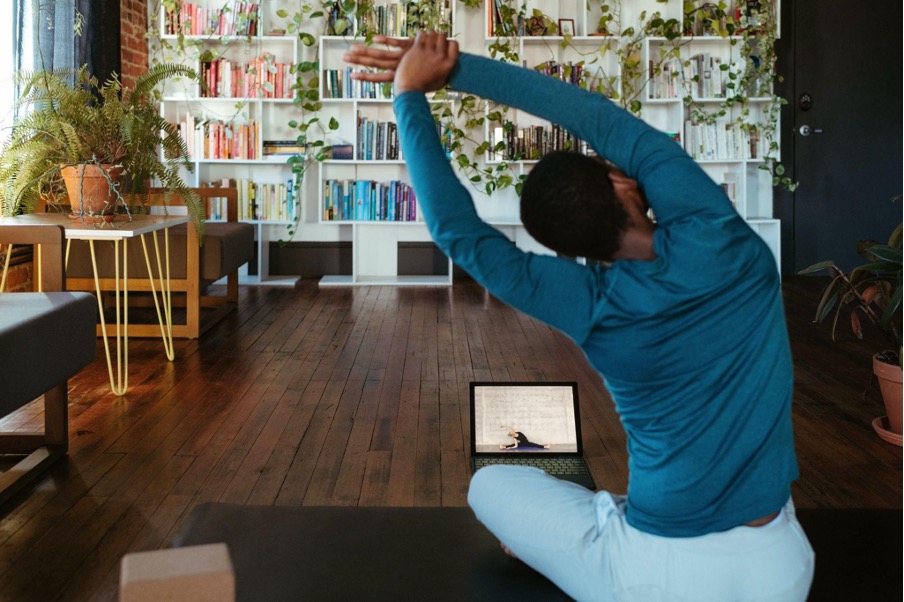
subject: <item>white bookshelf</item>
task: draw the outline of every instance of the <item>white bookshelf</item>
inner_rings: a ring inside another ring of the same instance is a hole
[[[677,78],[676,89],[664,92],[656,87],[657,80],[646,73],[637,97],[641,105],[640,117],[655,128],[679,138],[679,142],[716,183],[724,185],[736,210],[765,241],[780,265],[780,222],[773,218],[773,190],[771,173],[762,169],[765,143],[762,139],[754,151],[729,152],[724,150],[727,144],[717,145],[718,152],[695,153],[688,136],[692,111],[684,99],[689,95],[693,100],[692,104],[711,111],[723,103],[730,92],[719,87],[706,88],[703,93],[688,84],[686,77]],[[586,3],[579,0],[527,0],[524,4],[527,16],[536,8],[558,24],[560,19],[571,19],[575,28],[569,44],[563,45],[564,37],[560,35],[516,36],[508,38],[525,67],[540,68],[548,60],[565,66],[583,61],[585,73],[605,80],[603,93],[617,99],[625,95],[624,77],[615,52],[626,44],[624,37],[599,35],[595,30],[601,16],[600,3]],[[673,56],[678,69],[687,69],[697,55],[709,58],[722,75],[726,73],[717,65],[727,64],[729,70],[742,68],[741,36],[728,37],[697,35],[671,39],[646,37],[639,47],[641,64],[645,66],[662,55]],[[658,10],[664,19],[683,19],[683,2],[657,2],[653,0],[621,1],[621,26],[635,25],[642,11],[649,14]],[[770,90],[757,89],[747,96],[747,104],[729,108],[721,121],[732,123],[744,112],[760,116],[771,101]],[[517,198],[510,194],[510,212],[498,211],[480,212],[493,224],[517,224]],[[493,33],[491,5],[490,0],[484,4],[483,37],[483,52],[488,54],[498,38]],[[510,108],[505,117],[519,128],[545,125],[543,120]],[[487,161],[492,164],[503,160],[513,166],[516,175],[526,175],[537,161],[528,158],[516,161],[498,158]],[[493,124],[487,124],[483,136],[494,141]],[[518,227],[509,225],[510,238],[514,239]],[[715,139],[720,136],[710,132],[710,138]],[[499,109],[495,105],[487,111]]]
[[[264,211],[259,197],[256,214],[240,206],[241,220],[254,226],[256,249],[255,265],[240,268],[239,283],[249,285],[295,286],[299,276],[272,276],[269,269],[269,242],[289,237],[288,231],[302,210],[302,191],[295,188],[291,170],[284,157],[266,157],[263,152],[263,141],[292,139],[296,136],[287,125],[294,103],[290,89],[293,77],[286,72],[281,79],[284,92],[280,97],[269,97],[265,88],[259,87],[257,92],[245,94],[227,90],[211,90],[212,95],[204,95],[199,83],[180,80],[167,82],[161,101],[161,113],[170,123],[179,124],[190,118],[197,125],[207,122],[240,125],[257,124],[256,137],[246,145],[250,153],[224,158],[204,152],[207,141],[200,130],[185,136],[191,150],[191,170],[183,169],[183,178],[192,188],[227,179],[250,181],[258,186],[278,186],[292,184],[294,197]],[[237,66],[249,65],[264,55],[271,58],[263,65],[291,65],[298,62],[303,52],[297,36],[267,34],[274,29],[285,28],[277,14],[277,2],[261,2],[255,35],[222,35],[208,28],[202,33],[182,34],[167,32],[167,13],[161,10],[158,23],[162,41],[175,46],[180,39],[186,49],[184,53],[163,53],[164,60],[188,65],[202,73],[202,59],[212,57],[231,61]],[[224,8],[225,3],[214,0],[193,2],[197,6],[212,10]]]
[[[303,30],[315,36],[316,42],[311,48],[301,43],[297,35],[265,35],[274,28],[287,28],[287,21],[277,17],[278,1],[261,0],[260,35],[248,37],[187,36],[197,49],[193,55],[178,58],[197,68],[201,51],[216,51],[241,62],[269,52],[277,62],[319,61],[318,77],[323,109],[318,113],[322,124],[334,118],[340,126],[328,134],[328,143],[350,143],[356,148],[350,159],[329,159],[309,168],[298,192],[297,229],[291,241],[352,243],[352,274],[324,276],[321,286],[388,284],[404,286],[444,286],[452,283],[452,265],[442,274],[398,275],[399,244],[431,241],[419,211],[413,221],[342,219],[327,219],[324,212],[324,181],[334,180],[410,181],[403,159],[366,159],[357,152],[357,116],[393,123],[392,98],[327,98],[328,71],[346,68],[341,56],[349,46],[362,40],[353,26],[343,36],[323,35],[325,21],[319,18],[303,21]],[[584,61],[584,70],[612,96],[621,96],[625,91],[616,51],[627,43],[625,38],[595,32],[601,13],[600,4],[571,0],[525,0],[526,15],[536,8],[553,20],[571,19],[574,30],[566,45],[564,35],[508,37],[521,62],[532,68],[551,60],[563,65]],[[190,112],[204,119],[260,124],[259,146],[263,140],[293,140],[298,133],[287,124],[300,113],[292,99],[268,98],[212,98],[202,96],[197,86],[168,86],[163,101],[163,115],[175,122]],[[779,262],[780,236],[779,222],[773,218],[772,175],[759,167],[763,164],[761,151],[757,156],[724,154],[697,157],[698,163],[715,182],[725,184],[739,213],[766,242]],[[251,179],[264,184],[282,183],[292,175],[291,167],[283,161],[263,157],[260,145],[254,158],[234,159],[194,158],[194,173],[186,176],[193,185],[224,178]],[[699,54],[717,58],[721,65],[740,61],[740,40],[713,36],[689,36],[670,41],[663,38],[646,38],[636,51],[644,65],[662,51],[673,49],[678,66]],[[524,250],[550,254],[527,234],[519,220],[518,199],[512,187],[488,196],[462,178],[474,197],[478,213]],[[690,111],[683,99],[690,91],[682,88],[670,94],[655,93],[648,81],[637,97],[642,107],[640,117],[660,130],[676,134],[687,151]],[[452,33],[463,51],[488,56],[496,38],[491,35],[491,4],[485,1],[480,9],[470,9],[451,0],[447,9],[452,21]],[[253,220],[258,248],[257,278],[244,281],[293,285],[297,278],[269,277],[269,241],[287,239],[289,227],[295,220]],[[636,23],[641,11],[659,11],[664,18],[682,19],[683,1],[623,0],[620,4],[621,27]],[[765,90],[732,111],[763,112],[770,103]],[[549,124],[510,108],[505,118],[521,127]],[[723,100],[719,93],[689,93],[704,110],[718,107]],[[529,173],[536,160],[505,161],[515,178]],[[489,140],[495,133],[489,122],[477,136]],[[479,166],[498,164],[501,159],[479,158]],[[223,6],[220,0],[207,0],[210,7]],[[376,6],[389,5],[388,1],[376,0]],[[739,114],[728,111],[726,121]]]
[[[376,151],[369,157],[363,152],[359,124],[359,116],[371,122],[395,123],[391,91],[384,86],[374,85],[365,90],[342,78],[347,64],[341,58],[352,44],[362,42],[354,23],[347,36],[319,36],[320,85],[324,107],[322,120],[337,119],[339,128],[331,133],[328,142],[350,144],[353,149],[350,157],[344,160],[330,159],[317,164],[317,189],[310,197],[317,211],[317,226],[338,228],[340,239],[352,241],[352,273],[348,275],[326,275],[320,281],[320,286],[356,286],[379,285],[414,286],[447,286],[452,284],[453,265],[447,258],[445,274],[400,275],[398,268],[398,249],[400,243],[419,242],[430,243],[431,239],[418,207],[404,216],[379,216],[375,219],[363,219],[353,214],[335,215],[333,220],[327,217],[328,195],[323,184],[334,181],[348,182],[365,181],[384,183],[400,182],[409,186],[410,180],[401,152],[391,158],[380,157]],[[456,2],[448,2],[447,12],[452,24],[456,23]],[[391,3],[377,2],[378,7]],[[331,198],[334,207],[337,199]]]

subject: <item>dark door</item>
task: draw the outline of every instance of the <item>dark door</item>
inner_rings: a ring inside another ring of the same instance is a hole
[[[858,239],[871,238],[884,242],[902,217],[902,203],[891,200],[902,193],[902,7],[901,1],[861,4],[822,0],[784,0],[782,10],[782,39],[778,40],[779,72],[786,78],[779,91],[789,102],[782,116],[782,159],[799,186],[795,192],[776,191],[776,215],[782,219],[783,272],[787,275],[824,259],[834,259],[847,269],[860,261],[854,249]],[[803,127],[809,127],[809,135],[802,134]]]

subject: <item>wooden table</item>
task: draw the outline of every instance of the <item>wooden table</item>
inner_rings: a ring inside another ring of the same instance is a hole
[[[112,391],[117,395],[124,395],[128,388],[128,270],[128,242],[136,237],[141,243],[144,254],[151,291],[159,322],[167,359],[172,361],[174,357],[172,330],[172,305],[169,264],[169,228],[188,222],[190,218],[185,215],[134,215],[131,220],[118,218],[112,222],[96,221],[92,218],[75,218],[60,213],[46,213],[0,218],[0,225],[58,225],[63,227],[67,241],[67,259],[69,240],[85,240],[89,245],[100,318],[100,333],[103,338]],[[108,327],[104,313],[101,291],[101,279],[98,273],[94,241],[112,241],[114,245],[114,290],[115,322]],[[115,337],[116,355],[116,365],[115,372],[108,339],[111,334]],[[146,237],[149,233],[152,237],[154,263],[150,259]],[[157,235],[161,230],[163,234],[163,253]]]

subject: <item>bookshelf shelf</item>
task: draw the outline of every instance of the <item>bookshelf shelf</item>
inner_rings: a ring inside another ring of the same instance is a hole
[[[237,97],[215,96],[206,97],[202,96],[193,96],[189,97],[183,96],[172,96],[161,99],[165,102],[192,102],[196,103],[201,102],[207,103],[214,102],[220,102],[234,104],[249,104],[253,103],[270,104],[296,104],[294,99],[290,98],[271,98],[249,97]]]
[[[387,124],[395,124],[392,107],[393,99],[391,93],[385,96],[381,85],[371,87],[374,98],[362,87],[356,90],[355,84],[347,79],[343,81],[346,65],[342,60],[343,53],[354,44],[363,42],[363,35],[357,33],[358,25],[354,24],[351,36],[319,36],[320,82],[323,104],[340,125],[329,142],[353,146],[351,159],[328,159],[317,164],[317,187],[309,197],[308,209],[317,211],[316,224],[322,227],[332,226],[338,229],[340,238],[352,242],[352,275],[325,275],[320,282],[321,286],[354,286],[377,285],[410,286],[449,286],[452,281],[452,264],[448,259],[444,275],[399,276],[398,245],[410,242],[428,242],[430,238],[414,202],[414,220],[392,220],[328,219],[324,214],[332,206],[334,213],[339,211],[334,198],[336,191],[331,187],[328,202],[324,188],[334,182],[351,182],[364,181],[382,184],[400,182],[403,186],[410,182],[403,159],[365,158],[368,152],[374,157],[391,156],[398,152],[397,141]],[[456,18],[456,1],[446,2],[449,17],[454,24]],[[381,207],[388,212],[390,204],[387,198]],[[376,8],[393,3],[378,2]]]
[[[745,62],[743,36],[685,35],[671,40],[665,37],[646,37],[639,45],[639,64],[650,66],[648,71],[633,75],[634,93],[640,102],[640,116],[652,126],[673,136],[697,161],[708,175],[725,189],[732,203],[747,221],[757,220],[755,229],[779,258],[779,230],[772,219],[772,189],[771,174],[761,169],[766,141],[731,124],[746,112],[761,116],[774,100],[760,89],[732,105],[728,101],[736,96],[730,83],[735,80],[729,75],[741,71]],[[617,57],[619,52],[636,52],[637,48],[628,51],[630,39],[609,35],[593,35],[602,14],[599,7],[573,0],[533,0],[523,3],[526,16],[536,9],[551,21],[569,19],[576,32],[567,45],[563,36],[508,36],[500,39],[492,35],[496,10],[493,0],[484,3],[484,52],[489,54],[491,44],[505,40],[526,66],[541,66],[546,61],[575,65],[582,61],[587,76],[590,56],[596,61],[593,68],[601,70],[597,75],[615,82],[612,97],[620,98],[625,95],[627,74],[623,73]],[[659,12],[663,19],[683,20],[684,2],[663,3],[652,0],[635,0],[620,3],[622,29],[628,25],[638,27],[639,14]],[[507,160],[490,154],[486,165],[511,164],[519,176],[528,173],[536,160]],[[543,125],[537,119],[510,109],[504,118],[518,129]],[[711,111],[723,108],[726,113],[711,125],[695,123],[699,110]],[[485,127],[484,137],[493,145],[498,141],[498,122]],[[494,219],[495,224],[517,224],[517,203],[512,201],[509,219]],[[603,47],[606,52],[586,53],[595,47]],[[729,2],[728,9],[738,2]]]
[[[204,96],[198,83],[182,81],[168,82],[162,94],[161,113],[172,124],[184,123],[183,135],[192,149],[191,171],[182,167],[184,180],[192,186],[219,185],[225,180],[235,182],[240,191],[240,219],[254,226],[256,250],[254,264],[240,269],[240,283],[274,286],[295,286],[298,276],[270,276],[269,271],[269,248],[271,239],[283,238],[296,221],[282,217],[298,214],[301,208],[287,157],[269,158],[263,154],[263,139],[290,139],[282,121],[294,104],[288,66],[301,60],[302,52],[297,36],[260,34],[284,26],[276,14],[278,8],[272,0],[257,3],[257,13],[252,17],[255,3],[227,3],[217,0],[197,0],[181,4],[186,12],[169,23],[167,11],[161,10],[158,25],[162,42],[174,47],[184,45],[179,61],[199,71],[210,89],[212,80],[223,87],[218,95]],[[227,159],[206,156],[214,147],[221,149],[234,141],[243,149]],[[192,32],[190,28],[203,21],[205,14],[211,24],[215,19],[225,29],[218,33],[208,28],[202,32]],[[218,144],[211,141],[213,134],[203,130],[206,124],[220,124],[222,130]],[[257,28],[253,35],[220,35],[232,27],[239,31]],[[238,82],[248,80],[248,88],[242,89]],[[202,62],[203,52],[212,57],[210,61]],[[212,68],[222,60],[222,72]],[[278,89],[285,98],[272,97]],[[181,36],[167,27],[185,32]]]
[[[265,35],[275,29],[288,29],[288,20],[276,16],[283,4],[274,0],[261,0],[258,33],[252,36],[190,35],[164,35],[164,41],[187,40],[185,63],[200,69],[199,55],[205,51],[243,63],[267,53],[278,63],[318,62],[318,71],[305,74],[304,78],[319,77],[322,125],[335,118],[340,127],[327,133],[327,145],[352,147],[347,159],[328,159],[309,168],[298,194],[298,221],[247,220],[256,227],[259,260],[257,276],[245,276],[245,281],[268,283],[280,280],[268,278],[267,250],[270,240],[287,238],[287,229],[295,230],[294,241],[352,243],[352,274],[325,276],[322,286],[394,285],[399,286],[439,286],[451,284],[452,266],[442,275],[402,276],[398,274],[399,245],[431,241],[418,210],[415,221],[327,220],[323,214],[323,183],[328,180],[410,181],[403,159],[366,159],[358,145],[359,118],[382,123],[394,122],[392,96],[375,98],[327,98],[327,70],[345,70],[342,54],[351,45],[364,42],[365,36],[354,23],[348,35],[324,35],[324,18],[304,19],[301,28],[317,40],[312,47],[301,43],[298,35]],[[195,170],[185,180],[196,185],[227,178],[253,180],[261,184],[281,184],[293,177],[288,155],[264,155],[264,141],[292,141],[299,133],[286,125],[300,114],[299,102],[292,98],[203,96],[195,85],[164,90],[162,114],[175,123],[191,114],[201,120],[245,125],[253,122],[259,129],[251,159],[221,159],[197,157],[189,163]],[[569,37],[559,35],[507,37],[520,62],[532,68],[553,61],[562,65],[583,63],[585,80],[611,97],[622,98],[625,85],[617,54],[629,41],[617,35],[596,35],[600,4],[577,0],[514,0],[516,9],[523,3],[527,14],[536,8],[557,24],[559,19],[571,20],[575,33]],[[772,219],[772,182],[761,158],[734,157],[697,160],[706,173],[727,190],[737,210],[779,255],[779,221]],[[725,102],[726,98],[677,86],[670,92],[654,95],[644,72],[634,98],[641,102],[641,118],[689,148],[688,123],[696,107],[709,112]],[[642,66],[663,52],[672,52],[679,65],[697,55],[716,57],[726,65],[740,61],[742,37],[683,36],[671,41],[663,37],[647,38],[635,49]],[[520,222],[518,198],[511,187],[488,196],[471,187],[478,213],[525,250],[550,253],[529,237]],[[453,0],[446,3],[454,35],[464,52],[490,56],[490,45],[498,40],[490,34],[494,0],[488,0],[475,10]],[[650,0],[624,0],[620,5],[622,24],[636,26],[641,13],[661,12],[664,19],[681,19],[685,3]],[[761,115],[768,111],[773,99],[760,90],[746,99],[743,107],[729,108],[725,119],[735,118],[742,110]],[[509,165],[515,178],[530,172],[536,159],[515,160],[478,158],[479,167]],[[522,128],[548,125],[533,117],[510,109],[504,118]],[[474,142],[489,141],[496,125],[487,124]],[[223,0],[197,0],[194,4],[221,9]],[[374,9],[392,4],[392,0],[374,0]],[[449,103],[455,108],[456,98],[430,101]]]
[[[293,36],[258,35],[252,36],[223,36],[212,33],[207,34],[187,35],[180,36],[175,34],[165,34],[160,37],[164,40],[173,41],[182,40],[196,42],[206,42],[215,44],[232,43],[280,42],[290,43],[294,44],[296,40]]]

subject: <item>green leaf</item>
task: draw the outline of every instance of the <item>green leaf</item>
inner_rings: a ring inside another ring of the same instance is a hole
[[[897,312],[901,305],[902,299],[902,288],[899,283],[895,289],[885,309],[881,318],[881,324],[887,328],[891,323],[893,318]]]
[[[842,296],[843,291],[839,289],[829,289],[821,300],[816,313],[815,321],[821,323],[831,312]],[[839,306],[838,311],[842,308]],[[834,325],[833,327],[833,335],[834,333]],[[836,315],[836,322],[837,320],[837,313]]]
[[[338,120],[334,117],[331,117],[329,123],[329,129],[332,130],[336,130],[339,128],[339,124]]]
[[[891,262],[897,263],[900,268],[902,261],[902,251],[885,245],[876,245],[868,248],[868,252],[880,259]]]
[[[858,266],[851,270],[850,274],[852,279],[857,278],[863,278],[865,273],[867,278],[872,273],[883,275],[894,274],[902,269],[900,262],[881,261],[881,262],[872,263]]]
[[[798,272],[800,275],[813,273],[825,270],[825,269],[836,264],[833,260],[826,260],[812,265]]]
[[[287,10],[282,9],[278,9],[276,12],[277,16],[281,18],[287,18],[288,14]]]

